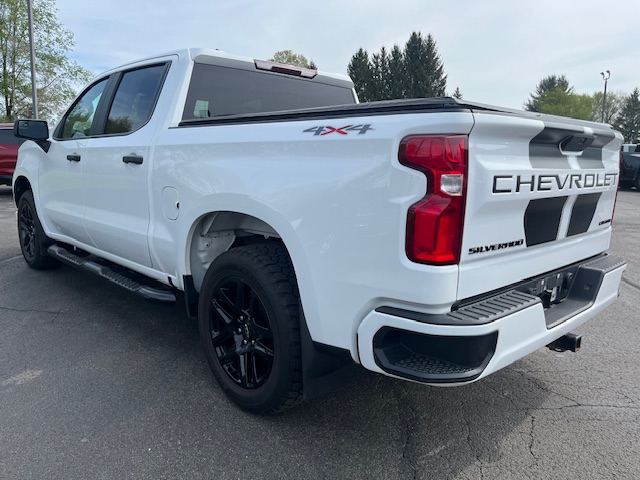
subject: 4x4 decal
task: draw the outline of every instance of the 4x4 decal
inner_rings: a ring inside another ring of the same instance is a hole
[[[374,130],[370,124],[361,124],[359,125],[349,125],[338,128],[335,128],[331,126],[319,126],[313,127],[303,130],[303,133],[312,133],[316,136],[321,135],[326,135],[334,133],[341,135],[347,135],[352,132],[358,132],[358,135],[366,134],[369,130]]]

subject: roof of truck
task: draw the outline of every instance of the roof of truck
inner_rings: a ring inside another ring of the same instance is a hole
[[[249,70],[257,70],[259,63],[270,63],[267,61],[230,54],[217,49],[203,48],[185,48],[155,55],[139,59],[117,67],[100,74],[100,76],[132,66],[142,62],[147,62],[151,60],[165,58],[171,56],[176,56],[180,59],[200,63],[216,65],[232,68],[237,68]],[[308,69],[304,69],[294,66],[288,66],[293,69],[304,70],[311,72],[315,72],[313,78],[307,78],[307,80],[333,84],[349,88],[353,88],[353,83],[347,75],[330,73]],[[275,65],[285,66],[286,65],[270,62]],[[281,72],[274,72],[277,74]]]

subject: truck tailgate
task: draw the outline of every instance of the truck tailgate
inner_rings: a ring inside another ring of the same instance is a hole
[[[464,299],[501,288],[599,254],[608,248],[618,181],[619,151],[623,137],[606,125],[543,115],[498,113],[474,111],[475,124],[469,137],[469,153],[467,195],[459,273],[458,299]]]

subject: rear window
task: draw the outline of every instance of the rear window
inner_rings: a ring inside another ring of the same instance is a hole
[[[20,146],[25,140],[21,138],[15,137],[13,133],[13,129],[0,129],[0,144]]]
[[[187,120],[238,114],[248,114],[338,105],[356,103],[350,88],[327,84],[306,79],[264,72],[195,63],[182,120]]]

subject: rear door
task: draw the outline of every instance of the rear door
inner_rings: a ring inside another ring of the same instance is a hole
[[[117,73],[114,82],[116,86],[115,93],[103,121],[102,135],[89,139],[83,154],[84,225],[94,244],[102,251],[147,267],[152,267],[147,234],[149,225],[149,189],[148,180],[150,168],[149,151],[156,123],[150,122],[169,63],[160,62]]]
[[[475,124],[469,138],[469,166],[467,196],[460,268],[458,299],[463,299],[515,283],[601,253],[608,248],[618,180],[619,150],[623,137],[605,125],[550,116],[485,112],[474,112]]]

